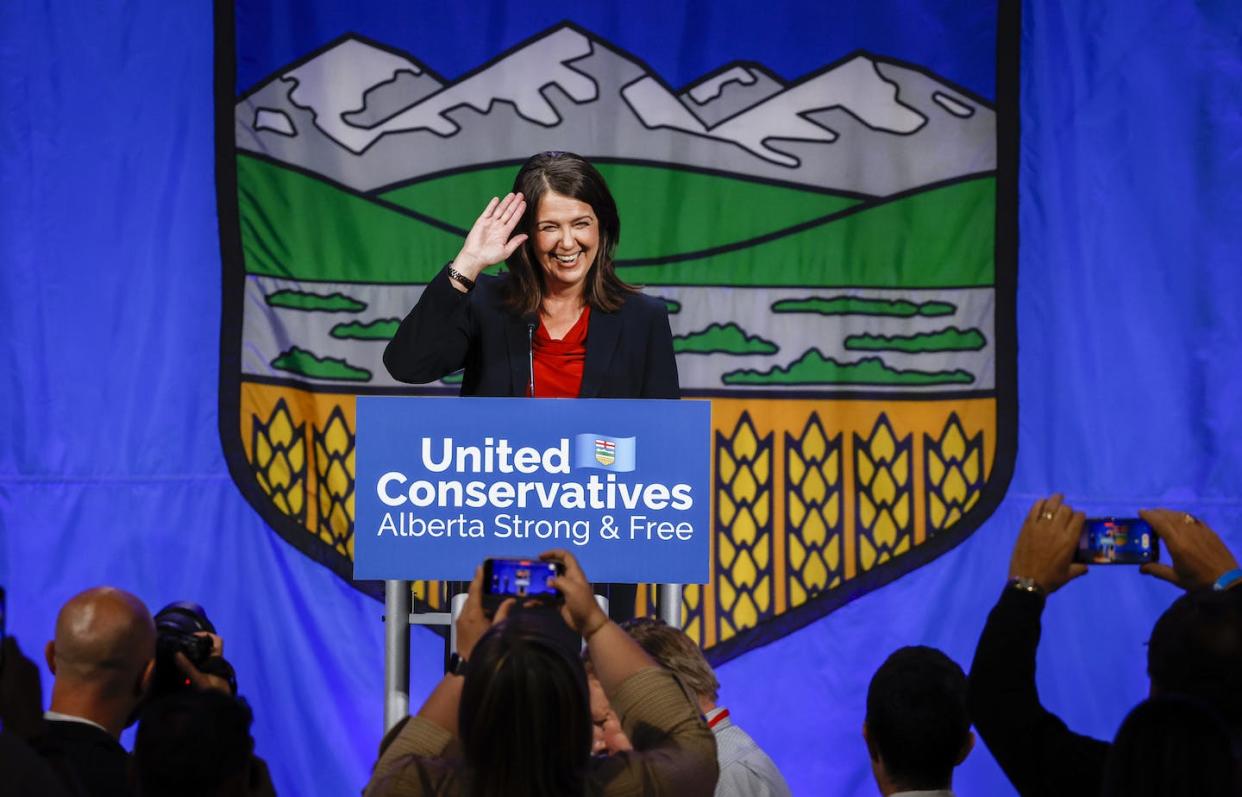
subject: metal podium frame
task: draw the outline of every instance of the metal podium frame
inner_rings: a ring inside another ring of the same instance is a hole
[[[410,625],[451,625],[453,612],[411,612],[411,580],[386,580],[385,585],[385,606],[384,733],[410,713],[410,662]],[[658,588],[657,602],[659,618],[670,625],[680,628],[682,609],[682,586],[678,584],[660,584]]]

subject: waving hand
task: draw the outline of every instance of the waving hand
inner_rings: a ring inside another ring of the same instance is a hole
[[[525,211],[526,203],[522,193],[509,193],[502,199],[493,197],[471,228],[460,252],[454,260],[454,268],[472,281],[483,270],[507,259],[528,237],[525,233],[510,237]]]

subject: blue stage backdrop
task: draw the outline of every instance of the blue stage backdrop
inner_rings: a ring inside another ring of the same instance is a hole
[[[237,480],[238,400],[220,392],[245,380],[221,369],[221,328],[230,313],[227,216],[217,222],[217,130],[234,126],[216,115],[214,18],[207,3],[43,4],[20,0],[0,7],[0,357],[0,580],[9,595],[8,628],[29,655],[39,659],[59,605],[84,587],[104,583],[131,589],[154,608],[179,598],[207,605],[256,713],[255,736],[283,795],[356,795],[374,759],[382,715],[382,606],[338,575],[352,545],[333,514],[349,505],[344,494],[314,495],[321,548],[303,543],[256,512],[258,491],[298,516],[288,475],[264,459],[249,489]],[[1090,514],[1130,514],[1140,507],[1168,505],[1200,515],[1242,552],[1242,413],[1238,413],[1242,233],[1232,217],[1238,207],[1242,12],[1235,3],[1083,4],[1028,0],[1023,8],[1016,304],[1005,321],[1002,278],[982,318],[996,341],[1016,314],[1016,455],[1008,488],[988,519],[908,567],[842,583],[856,585],[781,622],[761,606],[740,626],[700,624],[701,639],[715,644],[724,704],[781,766],[796,794],[874,795],[861,729],[866,683],[881,660],[901,644],[937,645],[965,665],[1004,577],[1015,532],[1031,501],[1057,488]],[[425,76],[454,85],[503,53],[556,29],[602,41],[658,76],[631,105],[666,127],[721,129],[716,117],[654,116],[661,87],[706,103],[755,86],[774,94],[860,50],[883,62],[878,73],[898,83],[894,64],[912,64],[947,88],[939,107],[954,115],[997,105],[996,9],[933,1],[836,4],[627,3],[410,4],[238,2],[234,93],[240,97],[346,33],[416,58]],[[1168,586],[1118,568],[1096,570],[1056,594],[1048,608],[1039,663],[1041,695],[1075,730],[1110,738],[1128,707],[1146,695],[1144,640],[1155,617],[1176,595]],[[269,338],[224,332],[253,355],[236,372],[259,376],[263,366],[322,382],[355,373],[314,352],[265,351]],[[240,406],[267,413],[245,435],[296,460],[271,378],[257,382]],[[982,745],[959,771],[956,789],[963,794],[1013,793]],[[249,262],[261,306],[311,301],[277,265]],[[436,680],[442,641],[421,629],[412,640],[415,703]],[[985,345],[981,358],[940,370],[986,380],[995,398],[1005,389],[1004,347]],[[802,354],[800,347],[781,359],[724,372],[684,365],[699,383],[747,384]],[[340,486],[329,465],[349,457],[327,411],[323,435],[304,439],[328,466],[311,480]],[[269,139],[333,96],[303,97],[304,103],[249,118]],[[805,221],[894,190],[869,184],[851,192],[818,192]],[[247,160],[242,185],[263,187],[275,159]],[[728,90],[702,79],[735,62],[745,67]],[[406,211],[422,200],[413,189],[381,199]],[[790,189],[755,165],[750,186]],[[365,150],[325,116],[320,132]],[[766,334],[740,338],[745,345],[796,345]],[[407,79],[377,99],[426,89]],[[645,283],[666,287],[636,250]],[[451,238],[455,214],[429,226]],[[994,464],[1015,453],[992,438]],[[795,608],[793,580],[775,602]],[[373,119],[336,105],[337,119]],[[715,403],[740,400],[702,387]],[[764,594],[746,581],[748,601]]]

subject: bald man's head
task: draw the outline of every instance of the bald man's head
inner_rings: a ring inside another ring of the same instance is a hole
[[[98,587],[80,593],[65,604],[58,615],[54,640],[48,648],[49,665],[55,673],[58,688],[74,685],[91,688],[103,699],[121,697],[130,694],[149,668],[155,655],[156,633],[152,617],[142,601],[130,593],[110,587]]]

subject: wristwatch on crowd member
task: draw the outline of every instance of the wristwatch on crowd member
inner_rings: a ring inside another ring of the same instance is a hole
[[[446,674],[453,675],[464,676],[468,667],[468,661],[455,651],[451,653],[446,670]]]
[[[1042,596],[1046,596],[1046,591],[1033,578],[1025,577],[1014,577],[1007,582],[1006,587],[1007,588]]]

